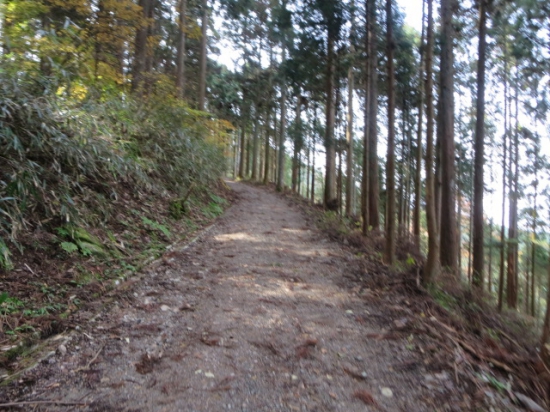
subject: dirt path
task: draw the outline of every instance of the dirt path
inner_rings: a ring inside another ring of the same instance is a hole
[[[82,403],[87,405],[39,405],[37,410],[137,411],[363,411],[367,410],[410,411],[435,410],[416,373],[399,369],[396,365],[406,364],[412,355],[406,340],[378,340],[373,337],[382,330],[375,320],[377,308],[345,286],[342,280],[354,257],[338,245],[329,241],[281,198],[264,190],[237,183],[229,183],[238,194],[238,200],[214,226],[189,248],[169,253],[161,263],[142,275],[140,280],[126,287],[127,293],[115,305],[90,322],[83,323],[73,337],[37,369],[21,380],[21,384],[37,379],[19,399]]]

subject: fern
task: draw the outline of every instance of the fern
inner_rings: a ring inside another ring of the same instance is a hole
[[[171,234],[168,228],[165,226],[149,219],[146,217],[142,216],[141,218],[143,222],[143,223],[147,225],[153,229],[158,230],[164,234],[167,238],[171,238]]]
[[[71,242],[60,242],[62,243],[60,245],[62,249],[69,254],[71,254],[77,251],[78,251],[78,247],[75,243]]]

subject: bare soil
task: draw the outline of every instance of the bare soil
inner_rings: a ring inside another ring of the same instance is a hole
[[[406,296],[384,295],[384,289],[369,289],[354,280],[361,260],[352,250],[327,238],[298,208],[274,193],[244,184],[229,182],[237,197],[234,205],[193,243],[175,249],[144,270],[117,293],[115,301],[97,314],[82,313],[80,322],[38,366],[7,387],[0,389],[0,402],[20,403],[17,407],[5,406],[3,410],[76,411],[417,411],[472,410],[474,406],[468,385],[450,365],[460,363],[458,348],[453,360],[437,358],[438,349],[432,341],[423,341],[424,330],[415,330],[414,319],[431,315],[412,311]]]

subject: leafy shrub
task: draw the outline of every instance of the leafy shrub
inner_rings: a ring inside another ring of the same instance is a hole
[[[201,112],[194,111],[175,99],[152,97],[148,100],[139,102],[128,96],[118,95],[104,97],[100,99],[72,99],[63,93],[56,93],[55,83],[44,86],[45,81],[38,82],[22,75],[16,79],[0,71],[0,266],[10,267],[9,251],[4,241],[16,242],[18,234],[27,226],[37,226],[47,222],[52,227],[68,224],[84,227],[88,224],[99,225],[110,217],[110,199],[117,199],[117,184],[135,188],[135,192],[164,196],[169,193],[182,194],[193,183],[200,190],[215,182],[226,169],[222,145],[208,137],[225,135],[227,125],[220,125]]]

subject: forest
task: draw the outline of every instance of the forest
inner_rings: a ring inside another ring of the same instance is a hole
[[[38,275],[40,264],[22,267],[23,255],[54,255],[63,259],[94,256],[107,259],[110,270],[137,269],[132,257],[146,237],[121,240],[119,235],[134,225],[160,245],[171,237],[169,220],[155,220],[155,209],[163,207],[165,219],[176,218],[186,231],[196,224],[188,218],[189,210],[207,220],[222,213],[221,176],[275,185],[277,190],[294,192],[358,230],[365,237],[384,239],[374,258],[388,265],[419,264],[419,280],[427,289],[451,279],[478,293],[499,311],[519,313],[540,339],[541,358],[550,366],[550,198],[548,145],[550,4],[543,0],[418,1],[423,16],[416,27],[407,24],[399,0],[218,0],[4,0],[0,5],[0,275],[0,314],[6,319],[28,306],[27,316],[65,311],[67,304],[39,305],[15,296],[3,281],[17,270],[32,273],[43,298],[50,288]],[[17,334],[31,331],[6,321],[2,334]],[[133,210],[123,221],[121,209]],[[229,53],[232,64],[221,63]],[[89,228],[104,227],[100,233]]]

